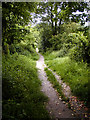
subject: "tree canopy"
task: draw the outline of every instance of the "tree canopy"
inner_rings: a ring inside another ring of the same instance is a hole
[[[60,32],[60,25],[63,23],[65,23],[69,21],[77,22],[81,21],[81,23],[82,23],[86,22],[84,21],[84,17],[88,16],[85,13],[76,15],[75,15],[72,13],[77,11],[81,12],[84,12],[85,9],[88,10],[87,3],[83,2],[45,2],[47,3],[42,2],[40,4],[39,2],[38,8],[37,6],[36,13],[37,17],[39,17],[42,19],[40,20],[44,22],[44,23],[46,22],[53,27],[52,28],[53,35],[58,34],[56,33]]]
[[[12,2],[10,3],[3,3],[2,6],[3,10],[2,8],[2,15],[3,13],[2,19],[3,23],[2,24],[3,31],[2,38],[2,42],[4,46],[4,42],[8,43],[9,45],[15,42],[18,42],[22,40],[24,35],[29,31],[24,27],[29,24],[29,23],[32,19],[31,18],[31,12],[35,12],[34,11],[36,4],[37,3],[32,2],[34,3],[30,2],[29,3],[25,2]]]

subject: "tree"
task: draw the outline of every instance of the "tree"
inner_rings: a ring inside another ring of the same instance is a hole
[[[77,22],[81,21],[82,24],[83,20],[83,17],[87,16],[86,15],[85,13],[80,15],[73,15],[73,12],[79,11],[82,12],[85,10],[83,9],[87,9],[87,3],[85,2],[45,2],[47,3],[41,2],[43,3],[39,3],[39,5],[36,11],[37,16],[38,18],[38,14],[39,15],[44,23],[46,22],[53,27],[52,28],[53,35],[56,35],[59,31],[60,33],[60,25],[65,22],[67,22],[71,20],[72,21]]]
[[[25,26],[29,24],[28,23],[32,20],[31,17],[31,11],[32,13],[35,9],[36,3],[34,3],[28,2],[30,3],[24,2],[9,2],[7,3],[3,2],[2,5],[2,26],[3,30],[2,35],[2,41],[3,49],[5,50],[7,45],[5,44],[11,45],[13,43],[17,43],[21,41],[28,31]]]

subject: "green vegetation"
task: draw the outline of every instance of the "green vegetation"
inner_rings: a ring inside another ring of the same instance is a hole
[[[51,35],[57,35],[57,34],[62,32],[62,31],[61,27],[63,23],[67,23],[69,21],[78,23],[79,22],[83,25],[85,22],[84,17],[88,16],[84,13],[85,14],[73,14],[73,12],[80,11],[78,12],[83,12],[84,10],[88,10],[89,8],[88,3],[86,2],[70,2],[66,1],[68,2],[40,2],[38,5],[36,12],[35,12],[37,17],[40,16],[42,23],[40,23],[44,25],[46,23],[51,29],[48,34],[48,31],[45,39],[44,35],[43,38],[44,43],[45,43],[49,40],[45,40],[47,37],[47,36],[50,37],[51,37]],[[48,35],[51,31],[52,33],[50,36],[48,36]],[[49,43],[47,47],[49,48]],[[45,13],[45,17],[44,15]],[[45,26],[44,27],[45,29]],[[45,47],[46,49],[46,46]]]
[[[72,91],[72,93],[80,98],[80,99],[86,101],[84,102],[88,102],[88,91],[89,83],[88,85],[89,75],[89,70],[90,70],[87,66],[87,64],[86,64],[82,62],[83,63],[78,63],[73,60],[72,60],[68,57],[63,57],[59,58],[61,57],[54,58],[55,54],[57,57],[57,53],[56,51],[56,55],[54,51],[54,55],[53,57],[52,54],[52,53],[45,56],[46,62],[46,63],[52,70],[56,71],[56,73],[60,75],[62,80],[68,84],[68,86],[69,84]],[[49,59],[48,59],[51,55],[52,57],[49,61]]]
[[[69,21],[69,22],[61,24],[60,27],[61,32],[53,36],[49,30],[51,26],[46,28],[49,28],[44,30],[43,29],[42,38],[42,43],[40,49],[43,54],[45,58],[46,63],[51,69],[55,71],[60,75],[64,82],[66,82],[71,88],[73,94],[77,96],[86,103],[88,104],[88,92],[89,84],[88,82],[89,78],[89,74],[90,66],[89,68],[90,58],[90,49],[89,32],[89,27],[82,26],[78,23]],[[43,24],[44,26],[48,26],[47,24]],[[47,32],[47,37],[46,35]],[[41,49],[42,48],[44,49]]]
[[[2,116],[3,120],[32,120],[41,119],[39,120],[45,119],[49,119],[49,116],[47,110],[46,112],[45,103],[46,103],[48,99],[40,90],[41,86],[41,82],[38,78],[36,66],[36,62],[39,58],[39,57],[36,52],[35,49],[37,45],[37,41],[39,34],[37,30],[33,28],[32,29],[30,24],[29,26],[29,22],[31,22],[31,12],[34,12],[36,4],[37,3],[21,3],[23,2],[19,3],[11,2],[13,3],[4,3],[2,4],[3,10],[2,8],[3,15],[2,17],[3,21],[2,46],[2,77],[3,93],[2,100],[3,106],[2,110],[3,112]],[[35,32],[36,36],[33,36]]]
[[[3,119],[12,120],[24,120],[37,119],[35,118],[42,119],[50,119],[43,103],[47,101],[47,97],[43,95],[40,91],[41,82],[38,78],[37,73],[35,61],[39,58],[35,50],[37,46],[39,48],[40,52],[44,53],[45,59],[49,67],[56,71],[67,84],[69,84],[72,90],[73,94],[77,95],[81,99],[87,102],[88,96],[88,89],[89,83],[88,85],[89,72],[90,54],[89,27],[84,25],[85,21],[88,21],[89,15],[85,13],[80,14],[76,14],[72,13],[78,11],[82,12],[90,10],[87,2],[30,2],[3,2],[2,5],[2,49],[0,46],[0,51],[2,51],[2,68],[3,97]],[[61,87],[56,81],[50,71],[46,70],[50,80],[52,78],[54,86],[63,97],[63,95],[60,91]],[[41,19],[41,23],[37,24],[36,26],[32,27],[32,22],[34,25],[37,21],[39,17]]]
[[[17,52],[12,55],[9,55],[3,56],[3,73],[2,77],[3,81],[3,119],[12,120],[28,120],[32,119],[33,120],[37,118],[40,119],[46,118],[44,119],[49,119],[47,111],[45,109],[44,101],[45,103],[47,100],[47,96],[46,98],[40,90],[41,82],[38,78],[37,74],[35,57],[31,57],[33,56],[27,49],[24,51],[20,53],[25,53],[23,54],[17,53]],[[19,45],[22,49],[22,50],[25,48]],[[35,53],[34,54],[35,56]],[[38,56],[37,57],[38,59]]]
[[[17,52],[19,56],[20,55],[24,55],[28,57],[33,60],[38,60],[39,58],[39,57],[36,52],[34,48],[29,44],[26,42],[21,41],[23,42],[16,44],[14,44],[10,45],[9,49],[10,51],[8,52],[12,55]]]
[[[3,2],[2,5],[2,27],[3,25],[2,30],[3,28],[2,32],[3,30],[2,37],[2,44],[4,49],[6,45],[5,43],[9,44],[10,46],[13,43],[17,43],[23,40],[24,40],[24,36],[30,32],[30,27],[31,26],[27,26],[29,22],[30,22],[32,18],[31,17],[31,12],[34,12],[36,5],[35,1],[34,3],[30,2],[29,3],[25,2],[8,2],[10,3],[6,2]],[[27,29],[28,27],[29,29]]]
[[[87,27],[87,29],[88,30],[84,31],[85,28],[81,26],[80,25],[80,24],[73,22],[69,22],[69,23],[61,25],[62,32],[54,36],[52,34],[52,38],[49,34],[51,33],[49,31],[46,38],[45,36],[45,41],[44,39],[42,43],[44,44],[42,45],[43,51],[41,52],[48,52],[50,53],[54,51],[57,51],[57,55],[58,57],[62,57],[66,55],[68,55],[70,58],[75,60],[76,61],[81,62],[83,61],[89,63],[90,61],[90,52],[89,45],[90,47],[89,34],[89,27]],[[86,32],[87,31],[88,34],[86,35],[85,36]],[[44,35],[46,36],[45,33]],[[46,34],[46,31],[45,32]]]
[[[46,73],[48,77],[48,79],[52,84],[53,86],[57,91],[61,97],[63,101],[64,100],[67,101],[68,100],[64,95],[62,91],[62,87],[56,79],[52,72],[49,70],[47,69],[49,68],[45,68]]]

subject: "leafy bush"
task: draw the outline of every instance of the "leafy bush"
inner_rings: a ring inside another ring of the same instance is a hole
[[[61,43],[60,36],[56,35],[54,37],[53,35],[51,39],[49,39],[49,41],[51,45],[51,49],[55,50],[59,50],[61,47]],[[49,47],[49,49],[50,49],[50,48]]]
[[[17,52],[19,55],[24,55],[29,57],[34,60],[35,60],[39,59],[39,55],[35,52],[37,51],[31,46],[33,45],[27,44],[25,43],[27,42],[22,42],[18,44],[14,44],[10,45],[9,49],[10,51],[10,53],[11,55]]]
[[[16,45],[12,44],[9,46],[10,54],[14,54],[16,51],[15,46]]]
[[[62,24],[61,29],[61,33],[65,33],[63,32],[67,33],[67,36],[70,32],[71,33],[77,32],[76,33],[80,30],[81,26],[80,24],[73,22],[70,22]]]
[[[69,39],[73,40],[71,41],[73,45],[73,47],[69,50],[69,54],[70,58],[75,59],[77,61],[84,61],[89,62],[90,51],[89,46],[90,44],[87,38],[85,37],[87,36],[82,35],[84,34],[80,32],[78,33],[73,33],[69,34]]]

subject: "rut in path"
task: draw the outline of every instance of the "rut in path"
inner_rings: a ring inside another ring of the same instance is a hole
[[[40,55],[40,58],[37,62],[36,67],[38,68],[38,72],[39,78],[42,82],[41,92],[42,91],[47,97],[48,95],[49,100],[46,106],[47,109],[50,114],[51,118],[57,120],[55,119],[66,118],[74,118],[73,114],[74,114],[72,110],[67,107],[66,104],[64,104],[60,97],[58,95],[54,88],[53,88],[51,83],[47,80],[47,77],[45,72],[44,69],[46,66],[44,63],[44,58],[41,54],[37,53]]]

